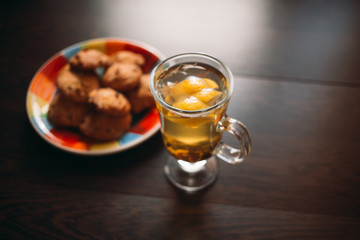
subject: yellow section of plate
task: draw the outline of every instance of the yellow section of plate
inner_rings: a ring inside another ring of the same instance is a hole
[[[92,145],[90,149],[93,150],[97,151],[100,150],[105,150],[119,147],[119,145],[118,141],[112,141],[114,142],[109,142],[100,144],[96,144]]]
[[[86,43],[83,46],[82,44],[82,49],[95,49],[99,50],[103,52],[105,52],[105,48],[106,44],[104,41],[95,40],[97,41],[90,41]]]
[[[31,118],[32,117],[35,115],[38,116],[46,114],[48,110],[49,104],[50,103],[46,101],[34,94],[29,92],[27,96],[27,109]]]

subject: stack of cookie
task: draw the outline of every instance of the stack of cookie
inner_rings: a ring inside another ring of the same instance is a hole
[[[62,127],[71,127],[79,129],[82,134],[95,140],[100,141],[108,141],[117,139],[123,135],[130,127],[132,120],[132,114],[140,113],[146,109],[154,107],[155,103],[149,88],[149,75],[143,73],[142,67],[146,61],[142,55],[129,51],[119,51],[109,56],[98,50],[94,49],[86,49],[80,51],[70,59],[68,64],[60,71],[57,80],[58,93],[53,99],[50,104],[48,114],[48,118],[55,126]],[[98,74],[99,67],[103,69],[103,75]]]

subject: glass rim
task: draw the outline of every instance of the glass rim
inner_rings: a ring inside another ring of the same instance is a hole
[[[166,108],[178,113],[183,114],[189,114],[191,115],[204,113],[212,110],[217,108],[217,107],[221,106],[229,100],[231,96],[233,89],[234,82],[233,75],[229,67],[226,66],[222,61],[217,58],[205,53],[199,52],[190,52],[188,53],[183,53],[171,56],[158,63],[153,69],[150,74],[150,90],[156,101]],[[165,102],[162,98],[158,96],[157,92],[154,87],[155,83],[155,74],[158,70],[160,66],[173,59],[185,56],[191,56],[191,55],[199,57],[203,57],[208,58],[218,63],[222,66],[229,76],[229,80],[227,77],[226,79],[229,83],[229,89],[225,96],[217,103],[207,108],[198,110],[184,110],[177,108],[173,107]]]

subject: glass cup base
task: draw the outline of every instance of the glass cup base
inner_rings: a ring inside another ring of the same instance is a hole
[[[165,174],[169,181],[178,188],[183,190],[187,192],[191,192],[198,191],[205,188],[209,186],[216,180],[218,173],[218,161],[214,155],[211,158],[192,163],[177,159],[171,156],[166,159],[164,170]]]

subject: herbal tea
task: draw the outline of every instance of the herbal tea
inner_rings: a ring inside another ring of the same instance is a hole
[[[251,149],[251,140],[247,130],[241,122],[225,114],[234,86],[234,80],[230,69],[219,60],[206,54],[200,53],[182,53],[164,60],[153,69],[150,76],[150,90],[154,97],[160,114],[162,135],[164,144],[171,155],[167,157],[164,166],[164,172],[169,181],[179,188],[188,192],[198,191],[208,186],[215,181],[218,174],[218,159],[234,164],[244,161]],[[223,131],[236,136],[239,148],[232,147],[221,141]]]
[[[182,114],[168,109],[157,103],[157,105],[162,121],[162,134],[165,146],[172,155],[179,159],[191,162],[195,162],[209,158],[213,153],[221,139],[222,133],[217,128],[218,123],[224,115],[227,107],[227,103],[208,111],[200,111],[211,107],[216,104],[224,98],[228,92],[229,87],[224,75],[214,68],[208,65],[197,63],[185,63],[176,65],[161,73],[157,78],[158,80],[155,85],[156,90],[165,103],[177,109],[186,111]],[[193,111],[202,113],[192,116]]]

